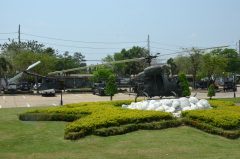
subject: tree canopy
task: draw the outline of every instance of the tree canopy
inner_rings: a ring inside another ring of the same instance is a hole
[[[8,40],[10,41],[5,43],[1,45],[0,46],[2,51],[1,56],[3,57],[12,64],[12,70],[13,71],[9,72],[9,76],[12,76],[16,74],[16,72],[19,72],[24,70],[30,65],[37,61],[41,61],[41,67],[37,67],[32,70],[35,72],[43,75],[47,75],[48,72],[65,69],[69,69],[71,68],[84,66],[86,65],[85,60],[85,56],[82,55],[81,52],[75,52],[72,56],[67,50],[63,55],[58,53],[59,52],[50,47],[45,47],[44,45],[33,40],[34,41],[21,42],[19,43],[13,40]]]
[[[112,55],[109,55],[102,60],[106,62],[111,62],[115,61],[131,59],[138,58],[146,57],[150,54],[148,52],[145,48],[137,47],[139,46],[135,46],[130,49],[126,50],[127,49],[122,49],[121,52],[118,52],[111,56]],[[144,71],[142,70],[148,66],[148,64],[144,61],[137,61],[133,62],[130,62],[118,64],[114,64],[113,67],[114,72],[120,76],[128,76],[132,74],[137,74],[142,71]]]

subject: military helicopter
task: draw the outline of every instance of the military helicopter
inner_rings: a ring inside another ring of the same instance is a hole
[[[167,74],[166,70],[163,65],[150,66],[151,64],[152,59],[157,58],[159,54],[158,52],[156,55],[149,55],[146,57],[137,58],[124,60],[110,62],[96,65],[92,65],[88,66],[75,68],[64,70],[52,72],[49,73],[49,75],[56,75],[56,74],[60,75],[69,72],[76,71],[84,69],[98,66],[103,65],[110,65],[114,64],[130,62],[143,61],[147,62],[149,65],[149,67],[145,68],[143,72],[141,72],[132,78],[131,77],[130,91],[132,87],[133,89],[133,93],[135,94],[135,99],[136,101],[139,96],[144,96],[148,98],[151,98],[157,96],[161,97],[166,96],[173,96],[178,97],[182,96],[182,90],[177,76],[171,77]],[[205,50],[218,48],[227,47],[229,46],[221,46],[219,47],[215,47],[200,49],[198,50]],[[187,52],[185,51],[179,51],[181,52],[176,52],[178,53]]]
[[[155,96],[181,96],[182,92],[180,88],[179,82],[177,78],[170,78],[163,68],[163,65],[158,65],[154,66],[150,66],[146,68],[145,69],[145,70],[134,77],[130,79],[130,89],[128,90],[133,90],[133,92],[128,92],[135,95],[135,100],[140,96],[145,96],[149,98],[151,98]],[[151,65],[151,63],[152,59],[157,58],[159,54],[158,52],[156,55],[150,55],[146,57],[123,60],[105,63],[96,65],[92,65],[83,67],[76,68],[52,72],[48,74],[50,75],[59,74],[63,74],[69,72],[75,71],[88,68],[91,67],[95,67],[101,65],[110,65],[114,64],[130,62],[143,61]]]
[[[24,75],[23,74],[27,72],[35,67],[41,63],[42,62],[38,61],[34,63],[27,68],[23,71],[19,73],[5,82],[4,84],[2,83],[3,88],[4,92],[8,91],[12,92],[16,92],[18,88],[17,86],[18,86],[20,78]]]
[[[151,98],[157,96],[161,98],[164,96],[173,96],[177,97],[182,96],[182,91],[178,77],[169,77],[166,71],[162,65],[158,65],[154,66],[150,66],[144,69],[144,71],[139,73],[132,80],[132,85],[134,93],[136,93],[135,100],[136,101],[138,96],[146,96],[147,98]]]

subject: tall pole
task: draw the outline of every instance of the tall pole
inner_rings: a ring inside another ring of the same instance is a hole
[[[21,35],[20,29],[20,25],[19,23],[18,32],[18,41],[19,45],[21,41],[20,38],[20,33]]]
[[[148,35],[147,44],[148,50],[149,56],[150,54],[150,36]]]
[[[240,39],[238,44],[239,48],[239,58],[240,56]]]

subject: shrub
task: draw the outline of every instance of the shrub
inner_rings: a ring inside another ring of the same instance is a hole
[[[208,93],[207,96],[210,97],[211,100],[212,96],[215,96],[215,89],[213,84],[211,84],[208,89]]]
[[[182,125],[182,121],[180,120],[163,120],[165,121],[153,122],[149,123],[131,124],[122,125],[117,127],[113,127],[97,129],[94,132],[95,135],[104,136],[118,135],[123,134],[134,131],[139,130],[156,130],[168,128],[172,127],[176,127]]]
[[[213,109],[214,110],[202,110],[186,111],[182,113],[182,116],[189,118],[193,120],[199,121],[210,124],[211,125],[225,129],[235,129],[239,128],[240,124],[240,109],[238,112],[231,110],[227,110],[221,109],[217,110]]]
[[[210,100],[208,101],[211,106],[211,107],[221,109],[221,108],[225,108],[231,106],[235,106],[235,103],[231,101],[225,101],[213,99],[214,100]]]
[[[102,128],[106,128],[114,126],[118,126],[128,124],[137,124],[141,123],[157,121],[162,120],[168,120],[173,119],[172,115],[169,113],[153,111],[149,111],[133,110],[125,109],[114,106],[115,105],[119,105],[122,101],[118,102],[93,102],[89,103],[69,104],[62,107],[57,107],[45,109],[33,110],[27,112],[23,114],[20,114],[19,119],[22,120],[54,120],[67,121],[71,121],[75,120],[75,121],[67,125],[65,129],[65,139],[75,139],[80,138],[93,133],[97,129]]]
[[[180,84],[182,91],[182,96],[190,96],[191,94],[189,87],[189,85],[185,74],[181,73],[180,75],[179,73],[179,78]]]
[[[108,78],[106,85],[106,87],[105,94],[110,96],[110,100],[112,101],[112,96],[113,98],[114,94],[118,93],[117,92],[116,77],[114,75],[110,75]]]
[[[219,135],[227,138],[234,139],[238,138],[240,135],[240,131],[238,130],[229,131],[219,128],[213,126],[205,123],[203,122],[198,121],[189,119],[190,118],[184,118],[183,121],[185,124],[199,129],[204,131],[208,133]]]

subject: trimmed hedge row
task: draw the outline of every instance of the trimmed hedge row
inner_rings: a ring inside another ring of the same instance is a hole
[[[96,111],[90,115],[83,118],[81,118],[72,123],[68,124],[65,129],[65,138],[68,139],[76,139],[76,138],[85,136],[89,134],[92,134],[95,130],[99,128],[116,126],[133,123],[140,123],[156,121],[173,119],[172,115],[168,113],[163,112],[149,111],[134,110],[130,110],[114,107],[110,107],[110,106],[102,108],[98,106]]]
[[[102,136],[109,136],[116,135],[125,134],[129,132],[140,130],[158,130],[168,128],[181,126],[182,125],[182,121],[180,120],[166,120],[168,121],[163,121],[147,123],[131,124],[122,125],[117,127],[113,127],[105,128],[96,129],[93,134],[95,135]]]
[[[225,108],[231,106],[235,106],[235,103],[231,101],[227,101],[217,100],[213,99],[215,100],[208,100],[208,101],[211,106],[211,107],[221,109],[221,108]]]
[[[204,131],[208,133],[209,133],[222,136],[230,139],[234,139],[239,138],[240,134],[240,131],[238,130],[231,130],[233,131],[226,130],[219,128],[213,126],[205,123],[203,122],[198,121],[187,118],[185,118],[182,120],[185,125],[191,126]]]
[[[134,110],[124,109],[120,107],[123,104],[129,104],[133,101],[126,101],[100,102],[91,102],[65,105],[61,107],[53,107],[46,109],[42,109],[32,110],[18,116],[20,120],[32,120],[30,121],[45,120],[64,121],[73,122],[66,125],[64,138],[73,140],[92,134],[103,136],[116,135],[138,130],[141,129],[160,129],[179,126],[184,123],[210,133],[220,135],[229,138],[235,138],[239,137],[240,123],[240,107],[236,106],[233,102],[216,100],[210,100],[209,102],[214,109],[208,110],[198,110],[184,111],[182,115],[184,119],[183,122],[180,120],[175,120],[173,116],[169,113],[154,111],[150,111]]]
[[[66,105],[62,107],[56,107],[45,109],[32,110],[20,115],[19,118],[21,120],[50,120],[71,121],[75,121],[68,124],[65,129],[65,139],[77,139],[83,137],[87,135],[93,134],[96,129],[122,125],[127,124],[135,124],[149,122],[164,120],[170,120],[174,118],[170,113],[153,111],[149,111],[133,110],[125,109],[118,107],[124,103],[129,103],[132,101],[120,101],[116,102],[96,102],[86,103],[72,104]]]
[[[182,116],[190,119],[193,120],[206,123],[207,124],[209,124],[215,127],[221,128],[226,130],[239,129],[240,127],[240,107],[236,106],[235,105],[233,102],[228,101],[214,100],[210,100],[210,105],[215,108],[214,109],[208,110],[200,110],[186,111],[182,113]]]
[[[240,113],[230,110],[225,110],[221,109],[217,110],[218,109],[213,109],[211,110],[202,110],[186,111],[182,113],[182,116],[185,117],[189,118],[193,120],[204,122],[208,124],[210,124],[216,127],[222,128],[225,129],[235,129],[239,128],[240,124]]]

